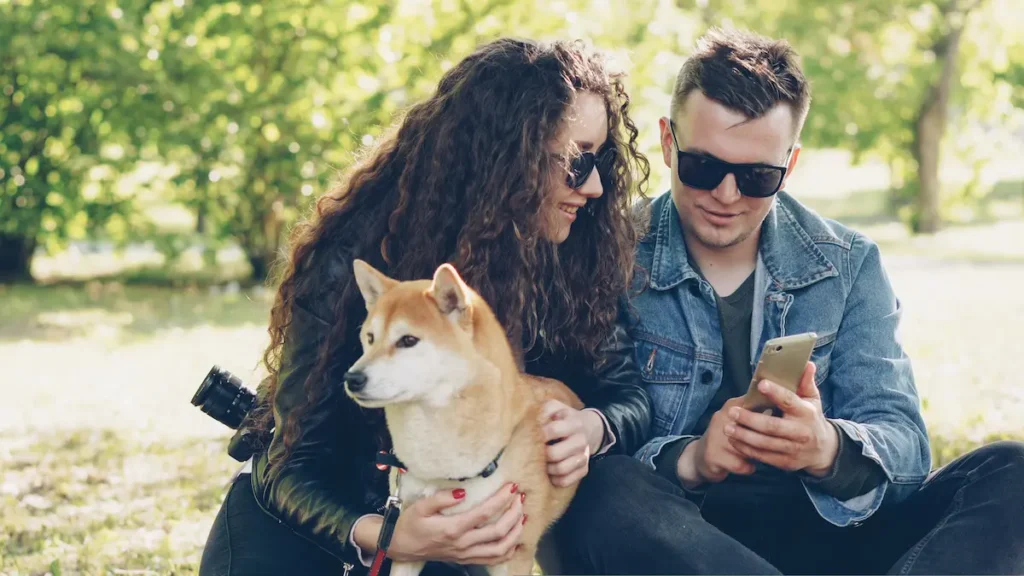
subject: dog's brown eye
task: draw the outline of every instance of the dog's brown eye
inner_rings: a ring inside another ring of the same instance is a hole
[[[409,335],[404,335],[397,341],[396,346],[399,348],[410,348],[418,343],[419,339],[413,336]]]
[[[367,343],[369,344],[373,344],[374,340],[374,335],[371,333],[367,333],[366,337],[367,339]]]

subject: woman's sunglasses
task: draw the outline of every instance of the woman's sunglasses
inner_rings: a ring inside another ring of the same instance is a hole
[[[674,132],[674,125],[670,121],[670,129],[677,152],[677,164],[679,180],[685,185],[699,190],[713,190],[720,184],[727,174],[733,173],[740,193],[745,196],[755,198],[767,198],[777,193],[781,187],[787,170],[785,166],[776,166],[758,163],[736,164],[699,154],[680,150]]]
[[[570,160],[569,171],[566,178],[567,185],[574,189],[579,189],[584,185],[596,167],[603,183],[607,183],[611,175],[615,157],[615,147],[607,146],[597,154],[590,152],[583,152]]]

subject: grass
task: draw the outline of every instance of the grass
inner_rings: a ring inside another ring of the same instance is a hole
[[[63,286],[55,288],[9,287],[0,294],[4,311],[0,342],[0,365],[4,366],[4,401],[0,406],[0,573],[6,576],[36,574],[196,574],[201,550],[226,485],[239,465],[224,452],[230,431],[192,406],[189,400],[211,365],[218,363],[254,385],[253,369],[263,348],[269,299],[266,293],[184,292],[169,289],[108,284],[98,286]]]
[[[132,281],[140,273],[117,277],[117,262],[108,262],[115,279],[37,287],[0,287],[0,362],[4,397],[0,413],[0,575],[75,574],[196,574],[204,542],[228,481],[239,466],[224,451],[231,432],[188,403],[211,364],[219,364],[255,385],[254,369],[265,343],[270,294],[256,286],[153,286]],[[880,194],[861,193],[854,188],[829,196],[797,191],[806,202],[867,232],[881,243],[892,280],[905,310],[904,343],[912,356],[937,466],[982,443],[1001,438],[1024,438],[1024,386],[1016,362],[1024,343],[1017,321],[1024,316],[1024,302],[1018,297],[1024,281],[1024,224],[1020,219],[953,226],[934,236],[910,239],[891,218],[886,218]],[[1012,186],[1001,201],[1012,204],[1021,200]]]
[[[160,437],[138,438],[132,432],[107,429],[79,429],[40,434],[30,439],[20,435],[0,435],[0,452],[4,453],[5,471],[0,497],[3,514],[0,550],[5,558],[4,569],[10,574],[36,574],[48,571],[54,574],[106,574],[115,573],[190,574],[196,572],[205,535],[222,496],[222,486],[233,468],[222,456],[224,443],[216,438],[175,439]]]
[[[109,285],[7,288],[0,296],[6,309],[0,339],[0,365],[4,366],[4,401],[0,406],[0,574],[196,574],[201,550],[226,485],[238,465],[223,452],[230,432],[189,404],[189,399],[211,364],[219,363],[254,384],[253,370],[265,340],[264,325],[269,304],[266,293],[196,291],[190,294],[168,289]],[[1013,263],[985,264],[923,260],[900,256],[888,259],[893,281],[905,307],[905,342],[914,362],[937,465],[995,438],[1024,438],[1024,387],[1014,361],[1024,344],[1015,320],[1024,317],[1024,303],[1016,296],[1024,282],[1024,266]]]

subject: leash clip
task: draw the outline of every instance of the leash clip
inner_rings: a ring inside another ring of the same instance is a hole
[[[369,572],[370,576],[378,576],[380,570],[387,553],[401,509],[402,500],[396,496],[389,496],[385,506],[384,517],[377,544],[377,550],[374,561]]]
[[[390,544],[394,529],[401,511],[402,500],[396,496],[389,496],[385,508],[383,523],[378,540],[378,550],[382,551],[386,554]]]

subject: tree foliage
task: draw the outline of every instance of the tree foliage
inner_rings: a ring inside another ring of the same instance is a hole
[[[288,228],[364,147],[380,135],[408,105],[430,93],[442,72],[485,40],[508,34],[544,39],[583,37],[612,52],[630,73],[629,88],[645,151],[657,155],[657,119],[666,113],[675,74],[696,38],[711,25],[734,25],[789,39],[800,51],[815,94],[804,136],[805,147],[846,147],[858,157],[878,156],[890,164],[902,199],[919,196],[920,121],[941,80],[946,55],[955,60],[945,108],[935,113],[949,129],[940,152],[982,166],[997,145],[986,128],[1019,121],[1024,100],[1024,21],[1012,0],[637,0],[519,0],[281,1],[141,0],[57,2],[50,0],[0,0],[0,277],[25,277],[36,244],[54,250],[70,239],[97,237],[119,240],[165,237],[140,213],[143,206],[154,202],[182,206],[196,218],[192,232],[173,231],[161,245],[175,250],[195,241],[211,252],[229,241],[242,246],[258,279],[264,277],[279,252]],[[956,29],[962,31],[954,50],[943,52]]]
[[[115,234],[127,230],[133,191],[118,186],[119,169],[135,161],[144,132],[158,124],[147,76],[130,40],[139,33],[141,13],[127,9],[109,10],[106,2],[84,0],[73,3],[41,1],[0,2],[0,215],[0,278],[24,278],[28,272],[28,261],[38,241],[53,249],[65,240],[103,231]]]
[[[916,229],[934,230],[940,222],[921,223],[922,212],[939,207],[926,205],[928,200],[939,201],[938,172],[952,158],[968,164],[979,163],[992,156],[993,131],[988,128],[1020,122],[1020,77],[1015,74],[1024,60],[1024,19],[1015,0],[833,0],[778,3],[767,0],[707,0],[717,18],[790,40],[802,54],[806,71],[813,84],[813,104],[803,136],[807,146],[851,149],[856,159],[869,155],[879,157],[891,165],[896,205],[905,205],[907,220]],[[949,98],[941,111],[937,110],[934,129],[925,120],[934,103],[943,93]],[[934,162],[922,167],[922,147],[936,146]],[[951,62],[948,79],[943,77],[945,63]],[[932,188],[922,191],[922,180]],[[922,197],[926,204],[912,203]]]

